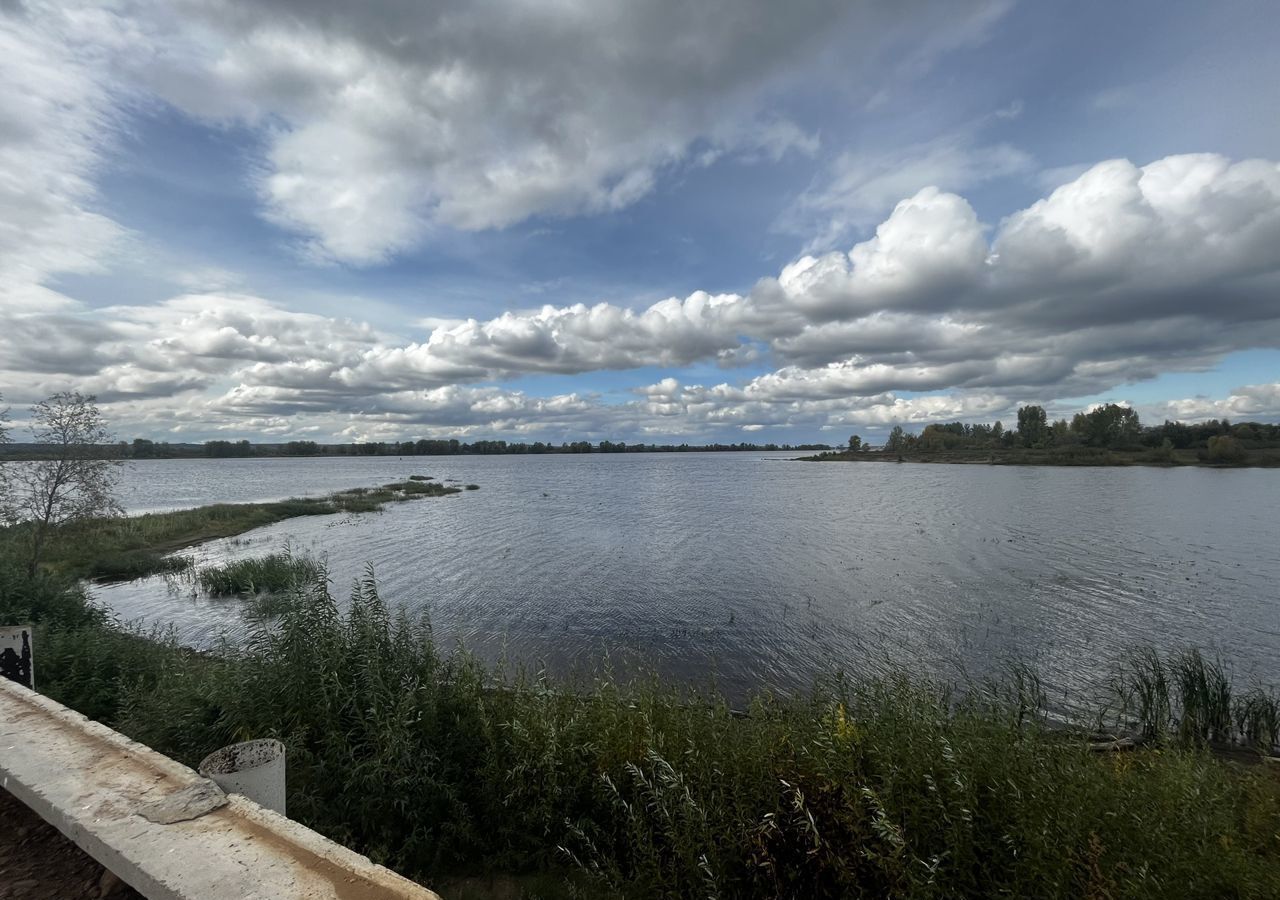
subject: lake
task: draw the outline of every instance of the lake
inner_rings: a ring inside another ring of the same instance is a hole
[[[482,490],[389,506],[382,514],[296,519],[191,551],[202,561],[233,559],[289,546],[327,560],[339,596],[371,564],[387,601],[428,614],[439,639],[461,642],[488,660],[508,659],[563,670],[588,669],[607,655],[624,670],[638,663],[691,682],[716,682],[734,696],[763,685],[795,690],[834,668],[877,673],[897,667],[948,677],[985,675],[1015,656],[1034,660],[1050,685],[1079,692],[1129,649],[1149,642],[1162,649],[1192,645],[1223,650],[1240,679],[1275,681],[1280,668],[1280,472],[1263,470],[1007,467],[964,465],[798,463],[787,453],[662,454],[138,461],[126,465],[121,484],[122,501],[131,512],[319,494],[421,474],[480,484]],[[197,647],[244,634],[238,603],[195,596],[190,582],[155,579],[92,588],[122,619],[171,624],[182,640]]]

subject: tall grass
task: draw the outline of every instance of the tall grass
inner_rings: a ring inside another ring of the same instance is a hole
[[[196,582],[204,591],[213,596],[246,595],[281,592],[315,580],[322,572],[320,563],[306,555],[297,555],[287,548],[264,556],[242,559],[220,565],[203,567],[196,573]]]
[[[568,683],[539,671],[491,672],[462,650],[441,648],[426,621],[387,608],[370,573],[342,606],[321,577],[295,586],[277,622],[257,624],[246,647],[204,654],[185,653],[163,635],[138,637],[112,628],[96,613],[50,596],[48,581],[28,589],[27,610],[50,615],[39,636],[45,690],[188,763],[233,740],[274,735],[288,745],[290,815],[429,884],[444,876],[501,871],[554,874],[575,897],[1113,897],[1280,897],[1280,781],[1263,765],[1248,770],[1225,765],[1199,744],[1219,726],[1214,667],[1196,654],[1155,657],[1171,697],[1161,752],[1091,753],[1087,734],[1048,726],[1043,689],[1031,668],[1017,667],[994,683],[965,691],[905,675],[869,680],[831,677],[800,698],[759,694],[742,716],[720,698],[654,679],[621,682],[608,674]],[[1208,697],[1184,732],[1182,690]],[[1154,689],[1151,710],[1164,709]]]
[[[1207,658],[1198,650],[1181,651],[1162,657],[1154,649],[1146,648],[1118,673],[1113,683],[1119,703],[1119,725],[1136,729],[1145,740],[1191,746],[1217,746],[1239,744],[1267,752],[1280,750],[1280,697],[1273,690],[1257,687],[1241,692],[1236,690],[1222,660],[1218,658]]]

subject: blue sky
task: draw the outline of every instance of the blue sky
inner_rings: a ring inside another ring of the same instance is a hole
[[[1271,3],[836,2],[574,3],[546,6],[371,3],[346,12],[296,0],[123,2],[7,5],[0,10],[0,68],[14,89],[0,104],[0,153],[25,178],[0,188],[0,391],[14,408],[66,387],[96,392],[119,432],[178,441],[231,436],[352,440],[441,436],[555,439],[837,441],[940,420],[1009,418],[1020,402],[1064,410],[1110,399],[1136,405],[1146,418],[1280,417],[1280,106],[1280,22]]]

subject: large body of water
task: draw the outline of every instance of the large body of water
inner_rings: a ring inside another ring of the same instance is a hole
[[[1080,689],[1130,648],[1144,644],[1221,648],[1241,678],[1275,682],[1280,660],[1280,472],[1260,470],[1008,467],[896,464],[810,464],[786,461],[789,454],[662,454],[253,460],[148,461],[129,464],[121,483],[124,504],[132,512],[330,492],[422,474],[480,484],[482,490],[390,506],[383,514],[296,519],[199,549],[204,561],[259,554],[285,545],[326,558],[339,595],[371,563],[388,601],[428,613],[439,638],[461,642],[491,661],[502,657],[562,669],[591,667],[607,652],[624,666],[637,659],[663,673],[703,683],[713,678],[734,695],[761,685],[794,688],[833,668],[877,672],[896,665],[943,676],[986,674],[1010,656],[1032,658],[1053,686]],[[244,629],[237,602],[196,597],[190,584],[152,579],[93,590],[124,619],[173,624],[182,640],[201,646]]]

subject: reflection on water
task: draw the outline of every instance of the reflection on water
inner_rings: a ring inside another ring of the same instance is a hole
[[[731,692],[762,684],[796,688],[835,666],[863,672],[898,665],[944,674],[984,674],[1012,654],[1034,657],[1053,686],[1077,686],[1129,647],[1142,643],[1222,647],[1244,679],[1280,670],[1279,473],[1258,470],[1026,468],[867,464],[805,464],[746,453],[372,459],[161,461],[132,463],[124,483],[125,505],[134,510],[323,493],[421,474],[482,484],[481,491],[396,505],[377,515],[296,519],[197,550],[204,561],[265,553],[286,544],[328,560],[339,595],[371,563],[388,601],[427,613],[442,640],[459,640],[491,660],[503,656],[560,670],[593,663],[607,650],[618,660],[633,655],[663,672],[701,682],[714,678]],[[123,618],[172,623],[183,639],[198,646],[243,629],[236,602],[197,597],[188,583],[152,579],[93,590]]]

